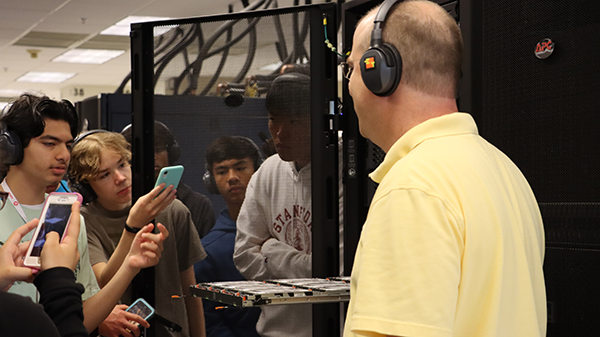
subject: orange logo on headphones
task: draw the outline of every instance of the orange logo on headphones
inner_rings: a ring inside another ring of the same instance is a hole
[[[375,67],[375,58],[373,57],[369,57],[364,60],[365,65],[365,69],[374,69]]]

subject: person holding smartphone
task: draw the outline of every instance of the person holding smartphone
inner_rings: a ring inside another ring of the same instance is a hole
[[[80,228],[79,203],[75,202],[72,206],[73,219],[60,244],[58,234],[50,232],[46,237],[46,244],[41,256],[41,268],[39,273],[21,265],[27,243],[20,244],[21,240],[35,228],[39,223],[38,219],[31,220],[14,231],[0,248],[0,321],[0,335],[5,337],[16,336],[45,336],[54,337],[60,336],[83,337],[89,335],[83,323],[83,308],[81,298],[84,289],[82,285],[76,282],[74,271],[78,263],[77,240]],[[40,301],[43,308],[35,304],[27,297],[6,292],[14,282],[33,282],[41,294]],[[4,207],[5,199],[4,197],[0,209]]]
[[[164,242],[162,255],[156,267],[156,313],[179,325],[184,329],[181,333],[170,332],[161,324],[155,324],[156,336],[205,336],[204,318],[201,298],[187,297],[183,300],[170,298],[174,294],[189,294],[189,287],[195,283],[193,264],[207,257],[191,219],[189,210],[179,201],[175,199],[175,190],[173,186],[159,185],[132,205],[130,153],[129,144],[121,134],[104,131],[85,134],[78,138],[72,149],[72,159],[69,172],[72,187],[77,189],[81,194],[89,197],[84,203],[89,202],[81,210],[88,226],[88,241],[92,266],[101,287],[112,279],[114,272],[125,260],[125,254],[136,232],[147,222],[155,218],[166,227],[173,238]],[[123,296],[122,301],[129,304],[134,301],[129,291]],[[124,305],[119,309],[124,310],[128,307]]]
[[[72,104],[65,100],[58,102],[44,96],[27,93],[20,96],[0,115],[0,175],[5,174],[5,178],[0,185],[1,190],[8,193],[9,202],[0,212],[0,244],[7,241],[8,237],[21,225],[39,217],[46,199],[46,187],[60,181],[65,173],[70,161],[70,149],[79,126],[77,114]],[[82,295],[85,327],[91,333],[98,328],[101,332],[108,325],[124,325],[129,319],[134,319],[141,324],[148,325],[144,320],[131,314],[122,313],[109,316],[131,280],[141,269],[156,264],[162,248],[160,244],[165,235],[149,233],[154,226],[147,226],[140,233],[141,240],[135,241],[127,253],[129,263],[122,265],[116,272],[117,277],[100,289],[90,263],[85,221],[81,219],[81,228],[78,240],[79,261],[75,269],[76,280],[83,285],[85,290]],[[10,292],[29,297],[35,301],[39,301],[39,296],[34,285],[24,282],[17,282],[10,288]]]
[[[189,210],[191,214],[193,222],[201,239],[211,230],[215,224],[215,213],[210,199],[204,195],[196,191],[192,190],[190,186],[181,181],[176,187],[177,191],[177,197]],[[159,121],[154,121],[154,131],[155,179],[157,179],[161,170],[165,167],[170,166],[174,166],[178,161],[181,153],[179,145],[170,129],[166,125]],[[120,132],[131,145],[132,142],[132,132],[131,123]]]

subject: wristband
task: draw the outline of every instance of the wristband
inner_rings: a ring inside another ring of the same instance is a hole
[[[135,234],[136,234],[143,228],[135,228],[131,227],[126,224],[125,223],[124,229],[128,232]]]

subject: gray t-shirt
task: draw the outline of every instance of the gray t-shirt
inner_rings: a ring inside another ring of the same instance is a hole
[[[163,245],[163,250],[160,261],[155,269],[156,299],[155,307],[156,313],[180,325],[183,329],[181,333],[169,333],[162,324],[155,324],[156,330],[156,336],[189,336],[189,327],[187,313],[184,300],[170,298],[175,294],[182,294],[181,280],[180,273],[186,270],[195,263],[205,258],[206,254],[202,246],[188,210],[180,201],[176,200],[156,217],[156,223],[162,223],[169,232],[169,236]],[[97,201],[81,208],[88,227],[88,239],[91,265],[107,261],[115,250],[121,236],[130,208],[119,211],[109,211],[103,208]],[[132,304],[130,288],[122,297],[122,302],[126,304]]]

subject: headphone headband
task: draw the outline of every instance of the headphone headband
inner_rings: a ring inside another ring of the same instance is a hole
[[[90,130],[83,133],[77,136],[74,140],[72,145],[71,146],[72,149],[82,140],[88,136],[93,134],[100,133],[106,133],[111,132],[103,129],[102,129],[93,129],[95,130]]]
[[[86,182],[81,181],[81,182],[76,181],[73,177],[69,175],[69,180],[72,190],[81,194],[83,198],[83,206],[97,199],[97,195],[91,186]],[[83,133],[77,136],[74,141],[72,145],[72,150],[81,141],[88,136],[99,133],[107,133],[111,131],[100,129],[95,129]]]
[[[382,3],[375,16],[374,23],[374,27],[371,36],[371,47],[381,46],[383,44],[382,37],[382,33],[384,26],[385,21],[388,14],[392,7],[397,3],[404,0],[387,0]]]

